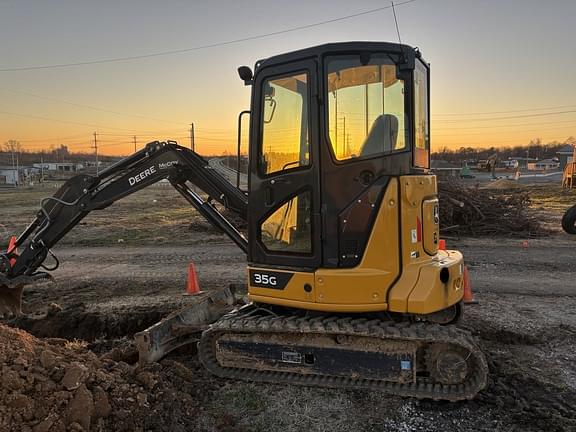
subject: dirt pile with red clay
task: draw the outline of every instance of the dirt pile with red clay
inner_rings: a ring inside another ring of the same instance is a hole
[[[190,372],[173,360],[143,368],[121,361],[124,354],[114,350],[100,357],[86,348],[86,344],[59,339],[39,339],[24,331],[0,325],[0,430],[9,432],[86,431],[133,431],[154,429],[173,430],[191,430],[194,415],[196,406],[193,389],[187,388],[182,375]],[[170,414],[175,410],[182,414],[176,418]]]

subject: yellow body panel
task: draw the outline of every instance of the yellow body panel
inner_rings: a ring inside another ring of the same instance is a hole
[[[429,314],[446,308],[460,301],[463,295],[463,257],[458,251],[437,251],[439,231],[437,220],[434,216],[434,208],[437,204],[437,187],[435,175],[417,175],[390,179],[370,234],[362,260],[355,268],[332,269],[320,268],[313,272],[306,272],[279,270],[273,271],[294,273],[284,289],[261,288],[249,285],[249,297],[252,301],[327,312],[359,312],[388,311],[404,313]],[[446,267],[449,275],[447,283],[440,282],[440,270]],[[250,269],[264,271],[272,269],[250,267]]]
[[[364,255],[359,265],[353,268],[337,269],[317,269],[316,274],[316,302],[334,306],[339,309],[345,305],[365,304],[376,305],[370,310],[387,310],[386,292],[400,273],[399,247],[398,198],[398,179],[392,179],[387,188],[379,211],[373,226],[372,232],[369,238]]]
[[[250,286],[249,293],[251,300],[256,301],[263,301],[254,299],[253,296],[265,297],[271,300],[264,303],[278,304],[285,304],[281,302],[288,300],[308,303],[315,302],[314,293],[314,272],[299,272],[279,270],[275,269],[274,271],[280,273],[291,273],[293,275],[286,287],[282,290]],[[260,270],[265,272],[268,268],[254,267],[250,267],[251,270]],[[307,284],[311,285],[312,291],[308,292],[303,288]],[[279,300],[280,302],[274,302],[273,299]]]

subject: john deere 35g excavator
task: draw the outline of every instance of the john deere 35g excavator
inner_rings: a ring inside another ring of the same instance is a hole
[[[380,389],[397,395],[451,401],[473,398],[487,383],[487,362],[469,333],[452,325],[462,316],[463,258],[459,251],[439,250],[439,215],[436,178],[429,173],[429,67],[418,50],[406,45],[372,42],[328,44],[276,56],[257,62],[253,73],[249,67],[239,67],[239,76],[252,88],[249,154],[248,194],[231,185],[199,155],[173,142],[155,142],[96,176],[80,175],[68,181],[54,196],[43,200],[35,219],[1,257],[2,294],[19,307],[21,287],[50,273],[44,263],[52,246],[92,210],[98,210],[161,179],[166,179],[202,214],[247,253],[248,300],[243,302],[228,288],[201,297],[189,310],[178,312],[136,336],[143,361],[154,361],[175,347],[196,340],[201,363],[217,376],[257,381],[348,388]],[[247,221],[247,240],[213,205],[214,199]],[[209,196],[205,200],[189,186],[196,185]]]

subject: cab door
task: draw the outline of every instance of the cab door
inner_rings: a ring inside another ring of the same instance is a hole
[[[315,269],[321,263],[319,173],[317,83],[316,61],[296,61],[287,65],[264,68],[259,71],[254,81],[250,149],[250,162],[248,219],[249,247],[248,259],[251,264],[259,266],[292,267]]]

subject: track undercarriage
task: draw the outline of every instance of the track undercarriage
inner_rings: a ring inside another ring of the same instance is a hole
[[[210,372],[222,377],[254,381],[340,388],[381,390],[396,395],[427,399],[454,401],[473,398],[487,383],[487,362],[469,333],[455,327],[422,322],[384,320],[359,317],[326,315],[311,317],[275,313],[249,305],[224,316],[204,331],[199,343],[199,359]]]

